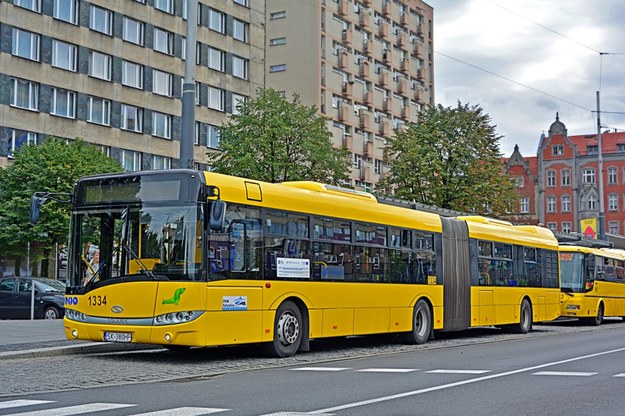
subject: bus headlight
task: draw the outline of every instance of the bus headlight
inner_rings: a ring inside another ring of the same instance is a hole
[[[65,312],[65,317],[72,321],[85,322],[87,321],[87,316],[86,314],[72,309],[67,309],[66,307]]]
[[[183,312],[179,312],[162,314],[154,317],[153,322],[154,326],[168,325],[184,323],[190,322],[198,318],[204,311],[185,311]]]

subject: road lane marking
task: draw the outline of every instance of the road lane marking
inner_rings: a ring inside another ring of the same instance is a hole
[[[368,368],[364,369],[356,370],[356,372],[382,373],[406,373],[411,372],[418,371],[418,369],[413,369],[393,368]]]
[[[532,375],[545,376],[566,376],[585,377],[592,376],[598,374],[597,372],[575,372],[553,371],[539,371],[541,372],[532,373]]]
[[[3,416],[66,416],[75,415],[93,412],[105,411],[136,406],[135,404],[98,403],[90,403],[88,404],[71,406],[35,411],[24,413],[17,413]]]
[[[625,373],[619,373],[621,374],[617,374],[612,377],[622,378],[625,378]]]
[[[427,371],[424,373],[433,374],[472,374],[477,375],[487,373],[492,371],[490,370],[464,370],[442,369],[438,369],[436,370]]]
[[[136,414],[130,416],[200,416],[223,412],[230,410],[231,409],[215,408],[193,407],[182,407],[178,408],[175,408],[151,412]]]
[[[349,370],[349,368],[331,367],[302,367],[300,368],[294,368],[289,370],[292,371],[306,371],[335,372]]]
[[[487,375],[466,380],[406,392],[355,402],[345,404],[328,408],[311,411],[310,414],[320,414],[338,411],[358,407],[409,397],[431,392],[437,391],[479,382],[532,371],[556,365],[563,364],[615,353],[625,351],[625,348],[610,350],[567,359],[504,372]]]
[[[283,412],[278,412],[269,414],[261,415],[259,416],[308,416],[312,415],[312,413],[304,412],[295,412],[281,411]],[[334,416],[334,414],[318,413],[313,414],[316,416]]]
[[[11,400],[13,401],[8,401],[0,402],[0,409],[17,408],[15,407],[31,406],[41,404],[54,403],[54,401],[38,400]]]

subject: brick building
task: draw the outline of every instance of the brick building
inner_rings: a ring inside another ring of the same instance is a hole
[[[523,157],[516,147],[511,157],[505,160],[505,170],[519,183],[520,204],[513,216],[514,221],[529,223],[542,223],[552,230],[566,233],[571,232],[583,232],[580,228],[580,220],[599,217],[600,208],[599,199],[599,180],[603,180],[604,197],[605,233],[620,235],[625,234],[625,132],[603,132],[601,142],[603,165],[603,175],[598,172],[599,146],[596,133],[581,135],[569,136],[566,128],[556,113],[556,120],[552,123],[546,136],[542,134],[537,151],[537,156]]]

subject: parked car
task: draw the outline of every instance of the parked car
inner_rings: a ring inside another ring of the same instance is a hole
[[[29,319],[31,316],[31,307],[32,287],[33,281],[35,290],[34,297],[34,317],[38,319],[58,319],[64,317],[64,302],[65,284],[57,280],[40,277],[5,277],[0,279],[0,319]]]

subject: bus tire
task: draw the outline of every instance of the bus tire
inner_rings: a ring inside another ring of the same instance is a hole
[[[590,318],[586,318],[582,321],[588,325],[597,326],[598,326],[602,324],[604,316],[604,305],[601,301],[600,303],[597,310],[597,315],[594,317]]]
[[[417,301],[417,302],[414,308],[412,323],[412,330],[404,334],[404,341],[408,344],[422,344],[426,343],[430,336],[432,331],[432,313],[428,304],[425,300],[421,299]]]
[[[303,333],[303,322],[301,312],[297,305],[291,301],[285,301],[279,307],[276,312],[274,323],[274,338],[272,342],[263,343],[262,346],[264,352],[267,356],[277,358],[284,358],[294,355],[298,350],[302,341]]]
[[[532,308],[530,303],[527,299],[523,299],[520,308],[520,318],[519,323],[512,326],[513,332],[521,334],[526,334],[531,331],[533,322],[533,317]]]

